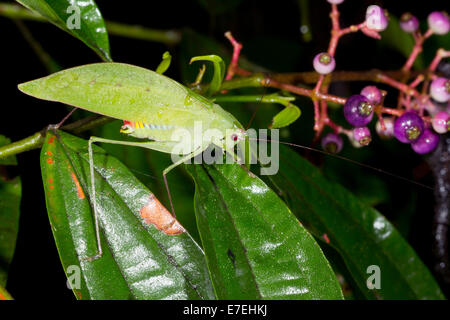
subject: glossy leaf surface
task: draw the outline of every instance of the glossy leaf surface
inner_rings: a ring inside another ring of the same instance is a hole
[[[103,18],[98,7],[93,0],[16,0],[29,9],[43,16],[50,22],[79,39],[92,49],[105,61],[111,61],[108,35]]]
[[[141,184],[119,161],[105,153],[102,149],[94,147],[95,178],[103,254],[101,258],[91,261],[86,259],[97,254],[95,232],[90,201],[89,167],[87,149],[87,142],[63,132],[59,132],[59,137],[49,133],[41,153],[41,166],[48,213],[53,232],[64,269],[72,286],[77,268],[81,274],[81,279],[74,291],[78,299],[214,299],[203,252],[182,226],[172,220],[170,215],[148,189]],[[170,227],[164,223],[170,221]]]
[[[187,168],[194,178],[196,185],[195,203],[198,226],[215,290],[219,299],[342,299],[342,293],[331,267],[316,242],[294,217],[284,203],[258,178],[237,164],[228,165],[188,165]]]

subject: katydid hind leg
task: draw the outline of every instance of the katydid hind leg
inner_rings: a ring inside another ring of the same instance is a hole
[[[90,174],[91,190],[91,198],[94,214],[95,231],[96,235],[97,247],[97,254],[93,256],[83,258],[83,260],[93,261],[101,257],[103,253],[100,237],[100,228],[98,215],[96,194],[95,185],[94,164],[92,144],[96,142],[115,144],[130,146],[136,146],[163,152],[169,153],[175,142],[162,142],[158,141],[142,142],[133,142],[107,139],[91,136],[88,143],[89,165]],[[191,157],[191,154],[189,154],[182,160],[185,161]],[[176,167],[172,165],[165,170],[169,169],[167,172]],[[171,196],[169,192],[169,198],[173,211],[173,206],[171,200]],[[166,190],[168,190],[168,186],[165,180],[166,186]]]
[[[170,203],[172,215],[176,218],[176,216],[169,187],[166,175],[173,169],[179,165],[191,159],[196,157],[197,155],[202,153],[206,148],[202,147],[183,157],[168,167],[163,171],[163,177],[165,185],[166,190],[168,194],[168,198]]]

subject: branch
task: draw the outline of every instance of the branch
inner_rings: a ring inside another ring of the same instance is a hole
[[[0,159],[5,158],[28,151],[41,148],[45,140],[46,133],[51,126],[48,126],[40,131],[28,137],[23,139],[4,146],[0,147]],[[95,115],[75,122],[62,127],[62,129],[76,133],[80,133],[105,124],[114,120],[114,119],[102,116]]]

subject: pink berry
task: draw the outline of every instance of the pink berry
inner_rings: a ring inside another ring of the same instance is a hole
[[[329,133],[323,137],[321,143],[323,149],[330,153],[331,153],[335,154],[340,152],[341,151],[343,146],[343,142],[342,138],[338,135],[334,133]]]
[[[445,133],[450,130],[450,114],[444,111],[441,111],[434,115],[433,119],[432,120],[432,126],[434,130],[438,133],[442,134]]]
[[[343,0],[327,0],[329,3],[334,4],[340,4],[345,1]]]
[[[313,64],[315,71],[323,75],[331,73],[334,69],[336,64],[335,61],[334,57],[325,52],[324,53],[320,53],[316,55],[313,61]]]
[[[414,151],[419,154],[424,154],[429,153],[434,150],[437,146],[440,138],[438,134],[429,129],[425,129],[425,130],[421,136],[415,141],[411,143],[411,146]]]
[[[381,92],[377,87],[373,86],[367,86],[363,88],[360,94],[366,97],[372,104],[376,105],[380,104],[381,100],[382,97]]]
[[[346,120],[352,125],[356,127],[361,127],[366,125],[372,120],[374,107],[368,100],[365,96],[359,95],[351,95],[347,100],[345,104],[343,109]]]
[[[384,131],[380,121],[377,121],[375,128],[376,128],[376,131],[380,137],[380,138],[385,139],[389,139],[393,137],[394,135],[394,125],[395,119],[391,117],[387,117],[382,119],[385,127]]]
[[[388,19],[386,15],[384,10],[380,7],[376,5],[372,5],[367,8],[366,15],[366,24],[367,28],[374,30],[378,32],[382,31],[386,29],[388,25]]]
[[[433,31],[433,33],[440,35],[444,35],[448,33],[450,28],[450,23],[448,15],[444,12],[435,11],[431,13],[430,13],[427,20],[429,28]]]
[[[358,142],[360,146],[367,146],[371,141],[371,135],[370,130],[366,127],[359,127],[353,129],[353,139],[357,142]]]
[[[405,143],[410,143],[416,141],[422,134],[425,128],[425,125],[421,117],[416,113],[412,111],[409,111],[404,113],[404,114],[397,118],[394,124],[394,135],[400,142]]]
[[[447,102],[450,98],[450,80],[447,79],[442,77],[438,77],[432,81],[430,88],[430,94],[434,100],[444,103]]]
[[[400,26],[402,29],[404,31],[408,33],[413,33],[417,30],[419,26],[419,22],[417,18],[410,13],[408,12],[409,13],[404,13],[401,17],[400,22]]]

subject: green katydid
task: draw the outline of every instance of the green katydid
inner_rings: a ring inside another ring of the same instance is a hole
[[[166,176],[173,168],[200,154],[210,146],[215,145],[234,157],[235,160],[243,162],[241,157],[234,152],[235,144],[241,144],[241,148],[248,156],[245,146],[247,134],[236,118],[221,107],[164,75],[140,67],[119,63],[98,63],[68,69],[49,76],[19,85],[19,89],[25,93],[41,99],[60,102],[124,121],[121,132],[137,138],[153,140],[145,142],[118,141],[95,137],[89,138],[89,159],[92,190],[92,199],[97,237],[98,253],[94,258],[100,257],[102,253],[100,241],[95,191],[92,143],[99,142],[142,147],[182,157],[163,171],[164,182],[167,190],[172,211],[174,213],[172,200],[168,186]],[[296,107],[290,104],[292,97],[277,97],[269,95],[258,100],[262,102],[277,102],[287,106],[274,120],[279,125],[287,125],[300,115]],[[349,159],[320,150],[295,144],[280,142],[289,145],[320,152],[412,182],[418,183]],[[182,128],[186,134],[194,137],[194,143],[185,143],[179,132]],[[202,127],[200,132],[196,132],[196,122],[201,122]],[[205,135],[208,130],[214,130],[215,134]],[[200,133],[200,139],[195,141]],[[240,102],[243,98],[237,98]],[[176,148],[181,145],[182,149]]]
[[[142,147],[166,153],[180,155],[182,157],[163,171],[163,176],[172,210],[174,214],[172,201],[168,187],[166,176],[173,168],[202,153],[212,144],[233,155],[235,160],[242,160],[234,152],[235,144],[245,143],[246,134],[241,124],[230,114],[217,105],[162,74],[136,66],[119,63],[97,63],[68,69],[43,78],[20,84],[19,88],[22,92],[41,99],[60,102],[113,118],[124,120],[121,132],[137,138],[153,140],[144,142],[119,141],[95,137],[89,138],[89,157],[93,205],[98,246],[98,253],[94,259],[102,255],[99,233],[94,178],[92,143],[99,142]],[[180,129],[194,137],[194,143],[185,143],[179,133]],[[196,130],[196,125],[200,121],[202,133]],[[204,135],[206,130],[214,130],[214,134]],[[201,133],[200,140],[195,138]],[[183,148],[175,148],[181,144]]]

